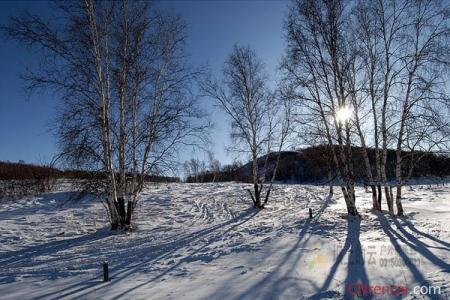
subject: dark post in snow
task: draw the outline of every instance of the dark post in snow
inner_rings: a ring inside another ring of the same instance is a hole
[[[312,215],[312,210],[313,209],[309,208],[309,217],[311,220],[313,216]]]
[[[104,282],[108,282],[109,280],[108,262],[106,260],[103,264],[103,280]]]

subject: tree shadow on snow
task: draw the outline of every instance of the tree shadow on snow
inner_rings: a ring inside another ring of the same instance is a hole
[[[392,227],[388,219],[381,213],[377,213],[377,217],[384,232],[388,237],[395,250],[411,273],[418,284],[422,286],[432,286],[432,284],[421,272],[418,267],[419,261],[412,259],[407,253],[411,251],[405,251],[401,246],[400,242],[407,246],[423,257],[436,266],[441,268],[441,271],[448,273],[450,272],[450,265],[431,252],[428,248],[429,246],[425,244],[404,229],[402,225],[396,218],[392,218],[393,223],[396,225],[397,230]],[[440,299],[439,295],[427,295],[432,299]]]
[[[321,206],[312,219],[304,219],[300,228],[298,235],[298,239],[292,247],[288,250],[284,256],[272,270],[268,274],[251,286],[237,296],[230,294],[233,290],[231,284],[227,282],[212,294],[208,298],[213,298],[220,294],[221,298],[238,300],[243,299],[271,299],[275,298],[283,291],[287,289],[295,289],[301,296],[298,280],[293,277],[298,265],[302,258],[306,249],[304,248],[310,239],[312,235],[307,233],[313,233],[317,235],[327,235],[333,226],[328,227],[318,221],[333,198],[326,197]],[[315,284],[311,282],[307,284]],[[301,252],[297,250],[302,249]]]
[[[363,255],[360,239],[360,234],[361,218],[358,216],[347,216],[347,233],[346,240],[342,248],[337,255],[333,264],[330,269],[328,274],[322,285],[317,293],[309,297],[308,299],[315,300],[332,297],[342,297],[338,291],[332,290],[328,290],[330,287],[339,268],[344,262],[344,258],[348,252],[347,267],[347,274],[344,283],[344,299],[354,299],[355,297],[365,299],[372,299],[372,295],[361,293],[358,287],[362,285],[369,286],[369,281],[365,267],[365,261]]]
[[[429,239],[442,245],[444,247],[440,248],[444,250],[450,251],[450,243],[437,238],[433,236],[428,233],[426,233],[417,229],[408,219],[404,218],[403,220],[405,225],[413,232],[425,238]],[[425,244],[423,244],[426,246],[429,246]]]
[[[59,259],[57,253],[61,251],[80,246],[97,241],[110,235],[110,232],[108,228],[103,228],[94,233],[67,239],[53,241],[28,247],[20,250],[5,252],[0,254],[0,265],[4,268],[8,267],[11,268],[19,267],[24,265],[28,267],[33,264],[44,264],[50,267],[52,260],[56,261]],[[37,275],[53,275],[54,271],[55,270],[50,269],[46,270],[40,270]],[[0,282],[4,281],[8,281],[17,274],[9,274],[3,279]],[[36,259],[41,256],[45,258],[44,262],[40,259]]]
[[[45,214],[50,214],[54,213],[54,208],[58,207],[59,211],[61,207],[68,203],[81,199],[85,202],[90,200],[94,198],[94,196],[79,192],[70,191],[60,192],[44,193],[36,195],[24,196],[20,203],[23,203],[23,206],[16,207],[12,209],[4,210],[0,212],[0,219],[16,219],[24,216],[29,215],[35,212],[39,212]],[[38,203],[38,205],[26,205],[26,202]],[[8,202],[19,201],[20,200],[12,200]]]
[[[140,249],[132,256],[139,257],[142,262],[134,265],[129,263],[133,260],[128,257],[124,259],[122,264],[115,265],[111,271],[111,281],[107,285],[99,284],[92,284],[92,279],[77,283],[67,287],[61,291],[47,293],[36,298],[37,299],[47,299],[53,297],[57,298],[70,297],[82,297],[104,288],[108,289],[117,284],[122,284],[123,280],[139,271],[148,271],[156,264],[164,259],[169,257],[178,251],[196,245],[200,242],[201,246],[194,249],[186,249],[190,252],[172,265],[144,283],[134,286],[115,296],[113,299],[125,298],[131,292],[139,288],[149,284],[161,278],[177,268],[184,263],[199,259],[195,256],[208,246],[215,242],[222,240],[225,235],[250,220],[259,213],[259,210],[249,208],[237,216],[225,222],[200,230],[188,234],[175,241],[158,245]],[[199,257],[209,262],[212,258],[205,258]],[[114,270],[120,270],[115,272]]]
[[[381,228],[388,238],[395,250],[411,273],[418,284],[431,287],[431,283],[425,277],[419,269],[417,260],[412,259],[409,255],[410,251],[406,251],[402,248],[401,243],[407,246],[416,253],[420,255],[436,266],[440,268],[442,272],[450,273],[450,264],[440,258],[429,250],[433,248],[448,251],[450,244],[415,228],[413,224],[405,218],[392,218],[392,226],[389,220],[383,213],[375,212]],[[342,250],[338,254],[329,274],[319,292],[309,299],[319,299],[331,297],[335,297],[335,295],[329,295],[329,288],[338,268],[347,252],[349,252],[347,276],[345,282],[344,299],[352,299],[358,296],[364,299],[370,299],[372,295],[356,294],[354,288],[356,283],[369,285],[369,281],[364,266],[364,259],[362,253],[361,244],[359,240],[360,230],[360,222],[358,218],[348,217],[348,226],[347,239]],[[436,247],[423,242],[405,229],[405,226],[415,233],[419,235],[442,245],[444,247]],[[392,299],[401,299],[402,295],[396,296],[390,295]],[[441,299],[436,295],[428,295],[432,299]]]

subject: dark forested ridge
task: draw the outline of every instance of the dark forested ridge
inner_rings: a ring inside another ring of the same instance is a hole
[[[300,183],[323,182],[327,181],[327,175],[329,168],[334,178],[333,164],[327,146],[316,146],[294,151],[283,151],[280,156],[280,160],[276,180],[289,183]],[[88,179],[105,177],[99,172],[95,172],[79,170],[61,170],[54,167],[20,163],[0,162],[0,180],[40,180],[64,178],[69,179]],[[404,152],[405,165],[403,169],[405,178],[428,177],[443,177],[450,176],[450,156],[441,154],[420,152]],[[208,171],[196,176],[188,176],[187,182],[237,181],[248,182],[251,176],[250,163],[242,165],[236,164],[223,166],[220,172],[214,174]],[[387,161],[387,177],[394,180],[395,150],[388,150]],[[178,182],[180,178],[163,176],[147,175],[145,180],[155,182]],[[269,171],[266,175],[269,179],[271,175],[270,166],[274,164],[277,154],[272,153],[257,160],[261,166],[267,161]],[[354,165],[362,165],[364,160],[359,147],[353,147]],[[360,182],[365,182],[365,174],[363,168],[355,168],[355,178]],[[371,160],[375,160],[375,150],[369,148],[368,153]],[[411,159],[414,165],[411,173]]]
[[[63,170],[50,166],[43,166],[30,164],[5,162],[0,162],[0,198],[10,196],[14,197],[48,192],[52,190],[56,187],[56,183],[61,179],[72,180],[77,183],[82,190],[94,191],[93,187],[101,186],[106,179],[106,175],[104,172],[81,170]],[[171,177],[152,175],[146,175],[143,181],[150,182],[179,182],[179,177]],[[128,173],[127,178],[132,177]]]
[[[308,182],[320,180],[326,180],[329,165],[333,166],[332,159],[327,153],[327,146],[318,146],[304,149],[297,152],[288,152],[281,158],[279,169],[276,180],[283,181]],[[450,175],[450,157],[433,153],[416,152],[412,153],[404,152],[404,166],[403,171],[406,179],[410,174],[412,179],[413,178],[422,177],[444,177]],[[387,177],[392,181],[395,177],[395,150],[388,150],[387,157]],[[361,166],[364,164],[363,160],[362,149],[358,147],[352,147],[353,155],[353,162],[355,166]],[[360,182],[365,182],[365,170],[362,168],[355,168],[354,171],[356,179]],[[370,161],[375,161],[375,149],[367,148]],[[411,174],[411,161],[413,164]],[[375,168],[371,171],[375,174]],[[332,172],[334,178],[334,169]]]
[[[101,179],[106,177],[105,173],[100,172],[81,170],[61,170],[55,167],[21,163],[4,162],[0,161],[0,180],[30,180],[53,179],[91,179],[96,178]],[[151,175],[147,175],[145,178],[146,181],[157,182],[178,182],[180,178],[174,177]]]
[[[46,166],[42,166],[30,164],[21,163],[1,162],[0,160],[0,180],[26,180],[43,178],[52,177],[58,177],[62,175],[61,171],[53,167]]]
[[[277,181],[289,183],[301,183],[324,182],[328,180],[327,174],[330,169],[333,179],[335,175],[332,159],[329,154],[329,146],[315,146],[295,151],[284,151],[281,153],[280,160],[276,176]],[[443,177],[450,176],[450,157],[447,155],[432,153],[420,152],[404,152],[404,166],[403,170],[405,178],[432,177]],[[248,163],[241,166],[227,166],[227,169],[215,175],[216,181],[238,181],[249,182],[251,175],[251,165]],[[395,179],[395,150],[388,150],[387,157],[387,176],[389,180]],[[213,180],[213,173],[207,172],[196,178],[191,176],[187,178],[187,182],[208,182]],[[363,165],[363,160],[362,149],[358,147],[352,147],[354,165]],[[358,182],[362,183],[366,181],[364,168],[355,168],[355,177]],[[273,165],[276,158],[277,153],[270,153],[267,162],[270,170],[270,165]],[[368,148],[369,159],[375,161],[375,149]],[[258,159],[258,163],[262,165],[266,162],[267,156],[263,156]],[[271,170],[265,177],[270,178]],[[414,164],[411,173],[411,160]]]

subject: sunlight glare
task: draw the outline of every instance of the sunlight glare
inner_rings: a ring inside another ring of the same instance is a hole
[[[351,111],[348,107],[345,106],[339,107],[335,113],[336,121],[342,124],[350,120],[352,116],[352,112]]]

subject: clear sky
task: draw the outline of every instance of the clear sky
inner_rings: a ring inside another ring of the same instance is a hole
[[[278,65],[284,50],[282,26],[289,1],[233,1],[156,1],[156,7],[181,15],[187,23],[188,44],[187,48],[192,64],[199,65],[208,64],[214,72],[219,72],[224,61],[235,43],[249,44],[266,64],[268,74],[275,79]],[[58,150],[56,146],[55,139],[51,132],[51,121],[59,100],[51,94],[27,95],[23,88],[24,84],[19,77],[26,69],[37,67],[38,57],[22,45],[2,39],[0,45],[0,161],[8,160],[14,162],[20,160],[33,163],[48,162]],[[211,99],[202,99],[212,113],[212,118],[215,124],[213,139],[213,150],[217,158],[223,163],[229,163],[234,156],[226,153],[224,149],[229,143],[229,126],[224,115],[213,106]],[[27,10],[32,13],[51,16],[51,4],[44,1],[0,1],[0,23],[4,24],[9,17]],[[186,152],[181,159],[187,159],[192,155],[203,156]]]

